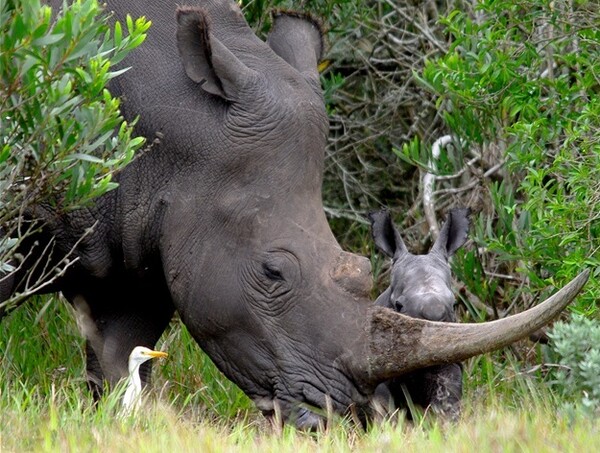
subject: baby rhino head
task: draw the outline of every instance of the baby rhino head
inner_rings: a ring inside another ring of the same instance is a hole
[[[449,259],[466,241],[469,225],[470,209],[460,208],[451,211],[435,243],[427,255],[414,255],[408,252],[398,230],[393,223],[388,210],[369,214],[372,225],[373,238],[378,248],[393,259],[390,285],[377,299],[376,304],[392,309],[408,316],[435,321],[455,322],[454,307],[455,300],[451,287],[451,275]]]

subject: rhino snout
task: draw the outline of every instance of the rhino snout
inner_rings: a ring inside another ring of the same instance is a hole
[[[453,319],[452,312],[446,303],[441,303],[436,301],[436,302],[424,304],[420,318],[428,320],[433,321],[452,321]]]
[[[412,296],[403,301],[403,303],[399,303],[400,299],[395,304],[396,311],[411,317],[423,319],[431,321],[446,322],[454,322],[455,318],[453,308],[454,300],[447,299],[436,293],[434,294],[421,294]]]

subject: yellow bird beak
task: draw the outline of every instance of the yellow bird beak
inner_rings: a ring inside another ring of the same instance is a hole
[[[148,352],[145,353],[148,355],[153,358],[164,358],[168,357],[168,353],[161,351],[156,351],[152,350]]]

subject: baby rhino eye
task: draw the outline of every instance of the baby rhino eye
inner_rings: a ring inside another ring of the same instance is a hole
[[[266,277],[272,280],[276,281],[280,281],[284,279],[282,274],[281,271],[270,266],[266,263],[263,263],[262,268],[263,266],[263,271]]]

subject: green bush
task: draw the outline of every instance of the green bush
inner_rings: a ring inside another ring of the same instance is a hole
[[[592,414],[600,415],[600,324],[582,316],[573,316],[571,323],[558,322],[549,334],[551,345],[558,357],[559,370],[555,374],[556,387],[566,400]]]
[[[600,187],[596,172],[600,165],[600,36],[600,7],[596,1],[550,2],[542,0],[496,1],[481,1],[474,11],[452,11],[443,21],[451,42],[448,52],[441,57],[430,59],[423,72],[421,82],[437,96],[437,103],[450,132],[464,144],[463,161],[474,156],[478,163],[475,169],[468,168],[479,180],[456,191],[462,202],[470,203],[480,212],[475,225],[475,241],[480,248],[469,257],[456,260],[457,272],[469,267],[468,261],[479,260],[484,270],[480,278],[495,280],[494,294],[478,290],[483,284],[482,280],[469,283],[470,289],[486,302],[496,298],[505,303],[516,301],[520,310],[533,303],[535,295],[547,296],[553,287],[560,286],[586,267],[595,267],[592,277],[574,310],[589,315],[597,313],[600,296],[600,250],[598,240],[600,236]],[[449,173],[458,172],[465,165],[461,162],[458,167],[450,168]],[[405,148],[404,157],[415,159]],[[470,272],[464,272],[467,282]]]
[[[14,0],[3,3],[1,14],[2,117],[0,166],[2,190],[10,196],[2,200],[3,213],[16,202],[44,198],[64,208],[75,208],[115,186],[111,181],[111,174],[129,162],[143,139],[131,137],[131,128],[119,116],[119,101],[111,97],[105,87],[108,81],[122,72],[113,68],[126,54],[141,43],[150,24],[143,19],[127,20],[128,36],[124,34],[118,22],[111,31],[95,0],[78,0],[63,11],[53,24],[51,9],[37,1]],[[36,184],[27,184],[34,179]]]
[[[13,270],[10,261],[20,240],[32,231],[21,219],[32,207],[41,203],[58,212],[79,207],[116,186],[112,179],[112,174],[128,163],[143,142],[142,138],[132,136],[132,126],[123,121],[119,111],[119,100],[112,97],[105,87],[108,81],[127,69],[115,69],[115,65],[129,52],[143,42],[150,23],[143,19],[127,19],[126,34],[118,22],[111,29],[96,0],[77,0],[54,17],[50,7],[41,5],[38,0],[8,0],[0,3],[0,192],[3,196],[0,200],[0,272],[8,273]]]

